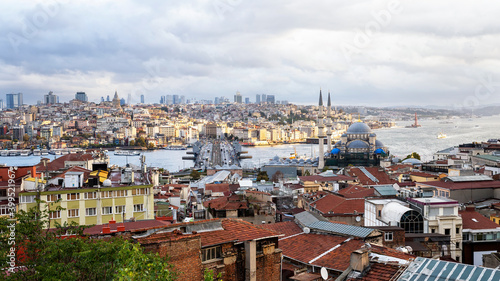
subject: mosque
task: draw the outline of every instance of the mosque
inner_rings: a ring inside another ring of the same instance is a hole
[[[359,166],[379,166],[380,160],[386,158],[389,154],[389,150],[381,141],[377,140],[376,134],[372,132],[369,126],[359,120],[351,125],[341,137],[341,139],[333,145],[331,140],[333,122],[332,122],[330,93],[328,93],[327,113],[325,117],[323,107],[322,94],[320,89],[318,123],[319,153],[320,157],[318,163],[318,169],[322,169],[326,166],[330,166],[345,167],[350,165]],[[324,138],[327,137],[327,153],[324,153]],[[325,124],[326,126],[326,136],[325,133]]]

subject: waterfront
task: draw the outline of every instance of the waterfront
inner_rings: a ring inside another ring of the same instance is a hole
[[[425,161],[430,160],[436,151],[460,144],[475,141],[486,141],[492,138],[500,138],[500,127],[499,116],[468,119],[467,118],[442,120],[420,120],[421,128],[404,128],[412,122],[397,122],[397,127],[374,130],[377,135],[377,139],[382,141],[389,149],[392,155],[399,157],[404,157],[414,151],[420,154]],[[298,156],[313,157],[318,157],[318,146],[309,144],[284,144],[284,145],[252,147],[244,148],[252,158],[242,160],[241,163],[244,168],[254,168],[266,163],[275,156],[282,158],[291,157],[296,151]],[[188,150],[158,150],[142,152],[146,157],[146,164],[150,167],[160,167],[172,172],[193,166],[193,161],[181,160]],[[32,165],[39,163],[42,156],[31,156],[24,157],[0,157],[0,163],[17,166]],[[109,152],[110,164],[123,166],[128,163],[140,166],[140,156],[115,156],[113,152]],[[442,132],[448,136],[444,140],[436,137]],[[49,160],[60,156],[48,155]]]

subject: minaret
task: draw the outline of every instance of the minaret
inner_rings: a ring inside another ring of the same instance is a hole
[[[327,133],[326,131],[327,137],[327,146],[328,150],[326,151],[330,152],[332,149],[332,128],[331,109],[331,103],[330,92],[328,92],[327,111]]]
[[[318,126],[318,130],[319,150],[319,155],[318,170],[322,170],[324,167],[324,139],[325,137],[323,120],[324,116],[323,107],[323,103],[321,90],[320,88],[319,105]]]

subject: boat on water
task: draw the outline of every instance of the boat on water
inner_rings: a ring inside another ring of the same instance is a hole
[[[6,157],[9,156],[9,151],[5,150],[0,152],[0,156]]]
[[[8,155],[11,156],[20,156],[20,151],[16,150],[10,150]]]
[[[447,135],[441,132],[437,137],[438,139],[442,139],[447,138]]]
[[[49,153],[48,149],[42,149],[41,152],[42,157],[43,156],[47,156]]]
[[[41,156],[41,150],[39,149],[34,149],[33,151],[33,155],[36,156]]]
[[[29,150],[21,150],[20,155],[21,156],[29,156],[31,153],[31,151]]]
[[[140,154],[140,152],[138,151],[131,151],[119,150],[114,152],[114,155],[119,156],[139,156]]]

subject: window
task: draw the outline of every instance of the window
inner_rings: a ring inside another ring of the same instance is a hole
[[[86,198],[84,199],[96,199],[97,197],[97,192],[89,192],[85,193],[84,197]]]
[[[112,208],[111,206],[109,207],[103,207],[102,210],[103,215],[107,215],[112,214]]]
[[[386,232],[385,235],[385,241],[393,241],[393,232]]]
[[[460,234],[460,229],[458,226],[456,229],[456,234]]]
[[[10,214],[9,209],[10,208],[6,205],[2,206],[0,206],[0,215],[6,215]]]
[[[455,246],[456,249],[460,249],[460,244],[458,241]]]
[[[460,262],[460,256],[456,256],[455,260],[458,262]]]
[[[60,217],[60,211],[52,211],[50,212],[49,213],[49,218],[52,219],[59,219]]]
[[[78,193],[70,193],[68,194],[67,195],[67,199],[68,201],[75,200],[79,200],[80,198],[80,194]]]
[[[378,217],[381,217],[381,210],[378,210]]]
[[[448,228],[446,229],[445,230],[445,235],[450,235],[451,231],[452,230]]]
[[[132,195],[145,195],[149,193],[148,190],[148,188],[142,188],[138,189],[133,189],[132,191]]]
[[[125,207],[124,205],[120,206],[115,206],[115,212],[116,214],[120,214],[125,213],[126,208]]]
[[[436,229],[434,228],[432,228],[431,231],[431,233],[435,233]]]
[[[47,202],[54,202],[60,199],[61,199],[61,195],[59,194],[50,194],[52,195],[47,195]]]
[[[202,249],[202,262],[216,259],[221,258],[221,247],[219,246],[215,247],[213,247],[205,249]]]
[[[79,215],[79,209],[69,209],[68,212],[68,217],[78,217]]]
[[[35,195],[31,195],[27,196],[20,196],[21,203],[31,203],[35,202]]]
[[[118,190],[116,191],[115,192],[115,196],[118,197],[126,197],[127,195],[127,190]]]
[[[96,208],[86,208],[86,216],[96,216]]]
[[[113,196],[113,191],[102,191],[101,193],[101,197],[104,198],[112,198]]]
[[[140,212],[144,211],[143,208],[143,204],[135,204],[134,207],[134,212]]]

